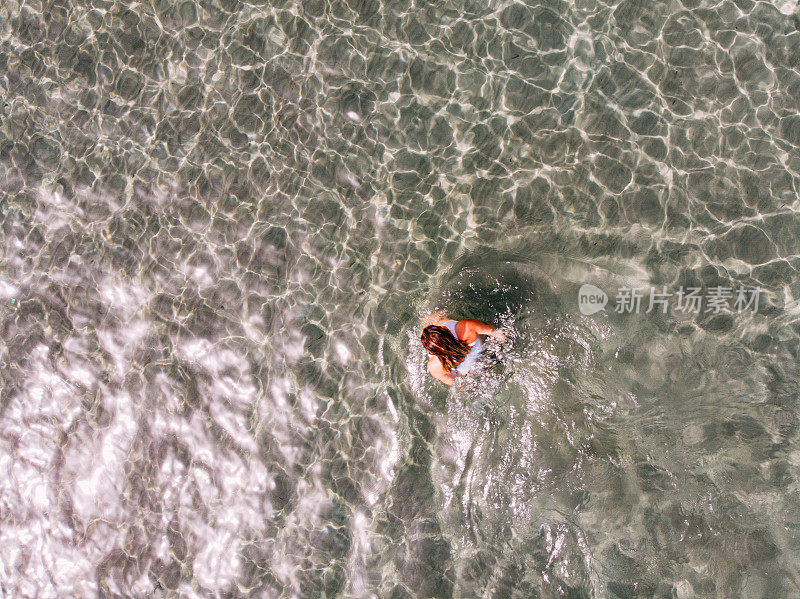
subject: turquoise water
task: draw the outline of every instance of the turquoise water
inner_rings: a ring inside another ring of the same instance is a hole
[[[738,597],[800,596],[800,431],[798,417],[800,306],[800,10],[795,0],[443,2],[35,1],[7,0],[0,5],[0,322],[0,589],[8,597]],[[432,309],[505,327],[509,343],[488,345],[482,365],[455,390],[428,377],[419,337],[423,317]],[[672,293],[687,288],[761,289],[759,307],[726,311],[615,311],[619,289],[650,287]],[[579,289],[588,283],[609,296],[605,309],[588,315],[579,310]]]

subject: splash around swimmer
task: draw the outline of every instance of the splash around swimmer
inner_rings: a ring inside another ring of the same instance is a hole
[[[430,356],[428,360],[428,372],[435,378],[449,386],[456,382],[456,377],[464,375],[474,367],[483,346],[480,336],[484,334],[501,342],[505,340],[504,332],[483,321],[473,319],[455,320],[446,317],[444,311],[437,311],[426,317],[421,337],[421,342]]]

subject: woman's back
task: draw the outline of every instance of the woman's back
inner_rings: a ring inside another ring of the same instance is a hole
[[[462,321],[449,320],[443,323],[452,333],[457,339],[464,341],[472,348],[469,354],[465,357],[463,361],[459,363],[455,369],[451,369],[451,372],[455,372],[459,374],[465,374],[473,368],[481,352],[483,344],[477,334],[475,334],[475,339],[471,342],[466,341],[466,339],[459,336],[456,331],[456,325]]]
[[[431,375],[448,385],[453,384],[456,375],[462,375],[473,369],[484,345],[479,336],[482,334],[503,339],[503,334],[488,323],[472,319],[458,320],[444,318],[442,312],[429,316],[425,321],[426,325],[420,338],[431,357],[428,363],[428,369]]]

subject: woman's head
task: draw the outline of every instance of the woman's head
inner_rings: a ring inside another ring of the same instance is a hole
[[[445,370],[448,371],[460,364],[469,353],[471,348],[468,344],[458,339],[451,333],[449,329],[443,326],[433,325],[429,325],[423,329],[421,336],[421,341],[426,350],[430,353],[439,358]]]

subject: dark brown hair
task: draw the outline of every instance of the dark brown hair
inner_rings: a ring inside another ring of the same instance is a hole
[[[448,372],[454,368],[464,360],[471,350],[470,346],[465,342],[458,339],[451,333],[449,329],[443,326],[433,325],[429,325],[422,330],[421,339],[423,345],[428,352],[439,358],[445,371]]]

